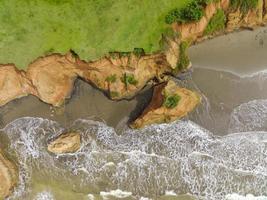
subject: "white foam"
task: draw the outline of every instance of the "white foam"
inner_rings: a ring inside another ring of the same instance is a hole
[[[230,194],[226,195],[225,200],[267,200],[267,196],[259,196],[257,197],[251,194],[249,194],[245,196],[244,196],[234,193],[235,194]]]
[[[229,126],[229,132],[232,133],[238,132],[259,131],[267,131],[267,100],[261,99],[257,100],[255,100],[245,103],[244,103],[239,106],[235,108],[231,114]]]
[[[90,194],[87,195],[88,199],[89,200],[95,200],[95,199],[94,195]]]
[[[47,191],[44,191],[39,193],[35,196],[34,200],[54,200],[53,194],[52,193]]]
[[[142,197],[138,200],[153,200],[151,199],[146,197]]]
[[[177,194],[172,190],[170,191],[165,191],[165,195],[170,196],[177,196]]]
[[[4,130],[11,142],[11,148],[17,152],[20,166],[25,166],[19,170],[25,170],[27,177],[31,176],[33,163],[45,176],[59,176],[62,182],[69,183],[68,174],[77,175],[81,178],[75,188],[99,187],[100,191],[111,191],[101,194],[105,196],[112,194],[121,196],[134,194],[138,196],[157,195],[165,194],[166,190],[178,194],[191,194],[198,199],[213,199],[220,200],[224,198],[226,194],[237,192],[241,194],[252,193],[259,196],[266,195],[267,187],[267,147],[264,142],[267,138],[267,132],[253,133],[242,133],[234,134],[224,137],[218,137],[190,121],[179,121],[169,124],[154,125],[140,130],[125,129],[119,136],[113,128],[109,127],[103,123],[84,119],[76,120],[69,129],[81,132],[83,144],[81,150],[74,154],[57,156],[47,153],[46,148],[46,141],[65,130],[58,123],[40,118],[21,118],[6,126]],[[101,188],[99,182],[110,183],[106,186]],[[121,188],[118,192],[113,188]],[[23,179],[25,183],[30,179]]]
[[[119,189],[115,190],[112,190],[108,192],[101,191],[100,194],[104,199],[109,199],[109,196],[113,196],[117,198],[124,198],[129,197],[133,194],[131,192],[123,191]]]

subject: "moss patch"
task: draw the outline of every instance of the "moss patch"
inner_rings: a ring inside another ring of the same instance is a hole
[[[176,71],[181,71],[185,69],[189,66],[190,62],[189,58],[187,54],[187,49],[189,48],[190,44],[190,42],[184,41],[182,41],[180,45],[180,51],[179,60],[177,64]]]
[[[224,29],[225,28],[226,18],[224,11],[221,9],[219,9],[216,13],[211,19],[209,23],[204,32],[205,35],[208,35],[213,33]]]
[[[121,80],[125,85],[127,89],[128,85],[137,85],[138,82],[135,78],[133,74],[124,74],[124,75],[121,79]]]
[[[231,0],[230,3],[231,3],[231,7],[235,9],[240,8],[241,12],[243,12],[245,14],[251,9],[255,9],[257,7],[259,0]]]
[[[181,98],[179,95],[175,94],[176,95],[167,96],[165,97],[163,105],[167,108],[171,109],[176,107],[178,104]]]
[[[112,83],[116,82],[117,79],[116,74],[115,74],[108,76],[106,79],[107,82]]]

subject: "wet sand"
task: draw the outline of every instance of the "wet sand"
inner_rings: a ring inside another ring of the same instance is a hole
[[[141,113],[143,109],[150,101],[152,94],[152,90],[148,88],[143,91],[131,100],[112,101],[105,96],[103,92],[80,80],[75,82],[75,88],[71,99],[67,99],[63,107],[56,108],[42,102],[35,97],[31,96],[24,97],[11,102],[0,108],[0,125],[2,127],[14,120],[21,117],[40,117],[50,119],[58,122],[66,127],[75,120],[81,118],[91,118],[97,120],[104,121],[106,124],[115,128],[119,128],[135,118]]]
[[[237,75],[242,76],[246,75],[267,69],[267,27],[260,27],[253,31],[247,30],[240,31],[225,35],[217,37],[213,39],[205,41],[190,48],[189,53],[194,68],[205,68],[217,70],[221,70],[231,72]]]

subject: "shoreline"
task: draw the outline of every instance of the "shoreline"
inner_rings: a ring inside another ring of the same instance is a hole
[[[267,59],[266,55],[267,49],[267,27],[259,27],[252,31],[248,30],[233,32],[228,34],[215,37],[196,44],[189,48],[189,56],[194,68],[201,68],[229,72],[233,74],[242,78],[244,77],[251,76],[267,69]],[[251,59],[242,59],[248,55]]]

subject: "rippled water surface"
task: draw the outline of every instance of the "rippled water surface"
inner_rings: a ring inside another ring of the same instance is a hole
[[[101,92],[80,81],[76,82],[76,89],[71,100],[67,101],[64,107],[57,109],[52,108],[33,97],[27,97],[10,103],[2,108],[0,113],[1,129],[0,145],[18,163],[20,175],[20,183],[10,200],[28,200],[125,199],[185,199],[221,200],[245,199],[241,197],[248,195],[246,199],[266,200],[267,193],[267,71],[253,72],[248,76],[239,76],[232,73],[217,69],[195,68],[192,76],[188,76],[183,80],[176,80],[177,84],[188,87],[202,93],[202,104],[185,119],[168,124],[155,125],[147,127],[141,130],[132,130],[128,128],[127,122],[136,116],[148,102],[152,92],[147,90],[131,101],[114,102],[107,100]],[[46,147],[49,140],[66,131],[76,131],[82,134],[82,148],[76,153],[56,156],[48,152]]]

